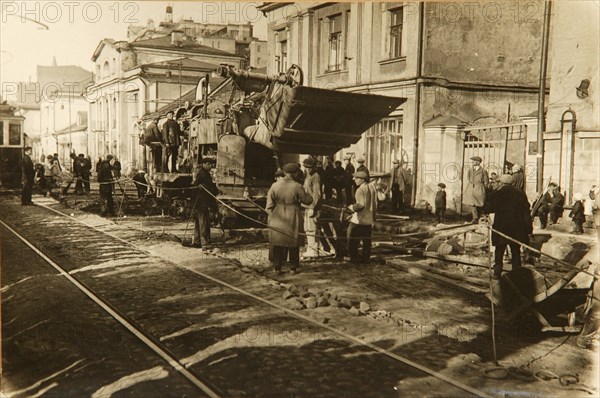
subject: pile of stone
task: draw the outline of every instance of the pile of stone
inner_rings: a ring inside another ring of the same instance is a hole
[[[354,300],[346,297],[338,296],[337,294],[324,290],[315,289],[311,288],[299,287],[293,284],[286,285],[282,297],[287,302],[287,306],[291,309],[297,310],[308,309],[313,309],[319,307],[325,307],[329,306],[348,309],[351,314],[357,316],[366,314],[371,310],[368,303]]]

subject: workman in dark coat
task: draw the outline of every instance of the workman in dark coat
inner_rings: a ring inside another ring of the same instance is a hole
[[[517,163],[515,163],[512,167],[512,174],[514,182],[513,185],[515,188],[524,192],[525,192],[525,182],[524,175],[522,169],[522,167]]]
[[[146,128],[144,137],[146,145],[150,147],[154,163],[154,167],[155,171],[160,172],[162,171],[162,151],[164,142],[160,131],[157,124],[158,122],[158,117],[153,117],[150,122]]]
[[[343,158],[345,166],[344,168],[345,172],[344,187],[345,194],[346,204],[347,205],[353,204],[355,200],[354,197],[354,185],[353,176],[355,172],[355,168],[351,161],[351,156],[346,154]]]
[[[488,201],[486,211],[489,213],[495,213],[493,227],[493,229],[503,233],[520,242],[527,244],[529,243],[529,234],[532,233],[532,220],[531,220],[529,203],[526,196],[523,191],[517,190],[513,185],[513,180],[512,176],[508,174],[504,174],[500,178],[501,187],[497,190],[492,192]],[[504,253],[507,245],[511,248],[511,261],[513,270],[521,266],[521,256],[519,243],[514,242],[493,232],[492,235],[492,243],[495,247],[494,279],[499,279],[502,273]]]
[[[148,187],[147,181],[145,177],[145,171],[143,170],[139,170],[136,174],[132,179],[134,183],[136,186],[138,197],[140,199],[144,197],[146,195]]]
[[[335,181],[335,185],[334,185],[336,192],[336,201],[340,204],[342,204],[344,200],[344,196],[343,192],[345,187],[346,173],[342,166],[342,161],[336,160],[333,172],[333,177]]]
[[[90,193],[90,182],[91,170],[92,166],[90,157],[86,158],[83,153],[78,155],[78,161],[80,165],[81,169],[81,178],[83,189],[83,191],[86,195]]]
[[[200,168],[191,185],[198,187],[195,191],[194,198],[194,236],[191,247],[208,249],[211,243],[210,230],[210,209],[216,210],[216,200],[215,198],[218,193],[218,189],[212,178],[211,171],[215,164],[215,159],[211,157],[202,157],[200,164]]]
[[[323,177],[324,191],[325,198],[328,200],[332,199],[333,195],[333,190],[336,183],[334,173],[334,166],[332,157],[327,157],[327,163],[324,169]]]
[[[359,171],[366,173],[367,177],[367,180],[365,181],[369,182],[370,176],[369,170],[365,164],[365,159],[363,158],[359,158],[357,161],[358,165],[359,164],[357,168],[356,167],[356,172],[360,172]]]
[[[268,213],[269,241],[272,248],[274,269],[279,275],[282,266],[289,254],[289,258],[292,273],[296,273],[299,267],[299,248],[301,240],[300,231],[302,221],[301,212],[301,205],[312,205],[313,198],[306,191],[303,186],[294,180],[294,176],[299,172],[299,166],[295,163],[288,163],[282,168],[286,176],[272,185],[267,195],[267,202],[266,209]]]
[[[101,213],[104,217],[108,214],[115,216],[113,193],[113,181],[111,161],[114,157],[111,155],[107,155],[106,159],[101,162],[98,166],[98,174],[99,190],[101,202]]]
[[[173,119],[174,113],[172,110],[167,113],[167,119],[163,126],[163,135],[164,141],[168,148],[168,154],[171,159],[171,165],[170,172],[173,173],[177,172],[177,162],[179,154],[179,147],[181,144],[181,130],[179,124]]]
[[[65,195],[67,194],[70,187],[75,180],[75,194],[81,194],[81,169],[79,164],[77,161],[78,159],[76,154],[73,152],[69,154],[69,156],[72,162],[71,170],[72,174],[72,179],[68,181],[66,185],[62,190],[62,194]]]
[[[548,218],[550,215],[550,224],[557,224],[558,218],[562,217],[564,210],[564,197],[560,192],[560,188],[554,183],[549,183],[547,192],[541,198],[542,203],[537,210],[537,214],[539,217],[541,225],[541,229],[546,229],[548,222]]]
[[[34,166],[31,158],[32,150],[31,146],[27,146],[24,150],[24,155],[22,159],[22,184],[23,186],[21,194],[21,205],[33,205],[32,198],[32,193],[35,175]]]
[[[445,192],[446,185],[443,183],[438,183],[438,190],[436,193],[434,204],[435,204],[435,215],[437,223],[444,223],[444,217],[446,209],[447,202],[446,191]]]

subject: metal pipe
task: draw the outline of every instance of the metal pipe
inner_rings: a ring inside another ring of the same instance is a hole
[[[262,82],[269,83],[276,82],[281,84],[285,84],[292,85],[293,83],[292,79],[288,76],[284,75],[269,75],[265,74],[246,71],[230,67],[225,65],[220,65],[217,70],[217,74],[222,77],[225,78],[231,77],[235,79],[240,78],[252,80],[256,80]]]
[[[539,89],[538,94],[538,115],[537,138],[537,182],[536,187],[537,191],[541,191],[543,188],[543,178],[544,150],[543,133],[545,130],[545,120],[544,116],[546,83],[548,56],[548,50],[550,27],[550,21],[552,1],[545,1],[544,6],[544,16],[542,44],[540,63]]]

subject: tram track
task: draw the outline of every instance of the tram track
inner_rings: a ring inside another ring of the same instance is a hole
[[[179,264],[170,264],[180,269],[194,274],[213,284],[218,285],[254,301],[259,302],[277,311],[311,326],[323,329],[353,344],[362,346],[426,374],[437,378],[457,388],[477,396],[489,396],[488,394],[470,387],[390,351],[384,349],[374,344],[364,341],[324,323],[315,320],[309,317],[284,307],[276,303],[247,291],[223,280],[187,266]],[[135,257],[136,253],[148,253],[122,238],[95,226],[85,223],[78,219],[51,207],[45,206],[38,206],[67,219],[77,221],[78,224],[111,238],[127,246],[127,248],[113,244],[116,242],[110,242],[117,253],[107,253],[109,258],[113,255]],[[82,282],[73,276],[74,270],[68,270],[61,268],[61,275],[72,278],[72,283],[79,283],[83,289],[87,289],[91,294],[97,297],[99,301],[98,305],[106,306],[105,310],[110,310],[128,322],[131,328],[136,329],[142,336],[148,333],[140,330],[144,328],[135,321],[128,320],[104,299],[99,298],[100,294],[95,293]],[[160,349],[162,357],[176,369],[186,370],[190,368],[189,363],[184,365],[182,360],[177,358],[176,354],[170,352],[169,347],[161,347],[160,340],[147,334],[147,343]],[[191,373],[187,376],[194,378],[199,382],[192,382],[200,388],[202,384],[206,385],[198,375]],[[30,247],[35,248],[50,261],[60,267],[53,259],[42,253],[40,249],[29,242]],[[214,393],[219,390],[215,388],[208,388]]]

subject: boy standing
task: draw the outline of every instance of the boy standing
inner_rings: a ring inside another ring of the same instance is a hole
[[[438,223],[444,223],[444,216],[446,208],[446,194],[445,190],[446,186],[444,183],[438,183],[438,190],[436,194],[435,201],[435,213],[436,219]]]
[[[575,201],[573,205],[572,210],[569,215],[572,219],[575,224],[575,228],[572,233],[579,235],[583,234],[583,224],[585,220],[584,209],[582,202],[582,193],[575,193],[573,197]]]

